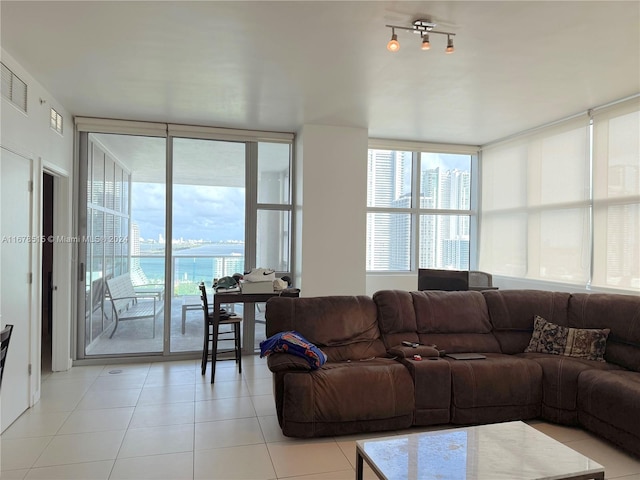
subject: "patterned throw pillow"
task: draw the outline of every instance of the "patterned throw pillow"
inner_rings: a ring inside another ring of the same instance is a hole
[[[322,366],[327,360],[327,355],[315,345],[307,340],[301,335],[294,331],[286,331],[274,335],[265,340],[260,343],[261,352],[260,357],[265,357],[273,353],[288,353],[303,358],[308,362],[312,369],[316,369]]]
[[[607,339],[611,329],[587,329],[569,328],[564,354],[569,356],[588,359],[588,360],[605,361],[604,357]]]
[[[610,329],[582,329],[560,326],[546,320],[537,315],[534,320],[534,330],[529,344],[524,352],[531,352],[563,355],[591,360],[604,361],[606,342]]]

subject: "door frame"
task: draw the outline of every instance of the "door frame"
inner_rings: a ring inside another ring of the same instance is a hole
[[[58,288],[53,292],[52,319],[52,371],[65,371],[71,368],[73,355],[71,339],[75,320],[75,311],[72,307],[75,301],[76,292],[72,285],[73,272],[77,264],[73,257],[73,248],[76,244],[75,237],[71,236],[71,211],[72,201],[69,174],[53,165],[44,161],[40,171],[40,179],[45,172],[53,177],[54,216],[53,231],[54,240],[53,249],[53,268],[52,283]],[[39,225],[42,225],[41,210],[39,205]],[[42,186],[40,186],[40,197],[38,201],[42,202]],[[40,292],[39,297],[41,303],[44,292]],[[38,264],[41,270],[41,256]],[[40,348],[37,353],[40,359]]]

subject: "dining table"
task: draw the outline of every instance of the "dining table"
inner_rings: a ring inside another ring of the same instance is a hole
[[[255,335],[255,312],[254,305],[258,303],[265,303],[271,298],[279,296],[295,297],[299,297],[300,289],[294,288],[288,288],[282,290],[265,293],[244,293],[240,290],[230,291],[223,291],[221,290],[214,292],[212,313],[214,322],[219,321],[222,305],[235,304],[243,304],[243,327],[242,338],[249,341],[252,346]],[[253,353],[253,348],[248,350],[245,346],[244,351],[247,353]]]

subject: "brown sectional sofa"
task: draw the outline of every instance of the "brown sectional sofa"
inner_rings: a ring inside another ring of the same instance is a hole
[[[566,425],[579,425],[640,456],[640,296],[608,294],[574,294],[528,290],[501,290],[452,292],[384,290],[369,296],[335,296],[308,298],[273,298],[266,304],[267,336],[293,329],[325,351],[329,361],[315,371],[302,359],[282,352],[268,356],[268,365],[274,375],[274,390],[278,420],[285,436],[308,437],[400,429],[415,425],[455,424],[464,425],[539,418]],[[604,362],[544,353],[525,353],[533,330],[533,319],[537,315],[559,325],[576,328],[610,328]],[[483,352],[486,360],[456,360],[441,356],[443,352]],[[418,348],[402,346],[401,341],[420,343]],[[411,357],[417,352],[424,358],[418,362]]]

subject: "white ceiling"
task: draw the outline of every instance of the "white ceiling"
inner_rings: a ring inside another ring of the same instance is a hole
[[[640,92],[640,1],[500,2],[466,1],[431,2],[373,1],[257,1],[181,1],[105,2],[93,1],[1,1],[1,45],[74,115],[295,132],[305,123],[368,128],[370,137],[479,145]],[[397,32],[402,49],[394,55],[385,49],[391,31],[384,24],[410,25],[413,19],[430,15],[440,29],[455,32],[456,54],[444,55],[446,37],[432,35],[432,50],[421,52],[419,37],[409,32]]]

